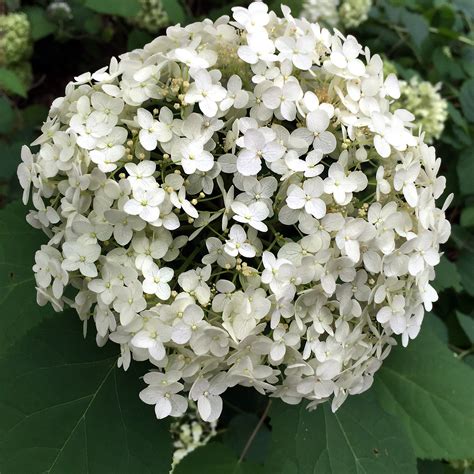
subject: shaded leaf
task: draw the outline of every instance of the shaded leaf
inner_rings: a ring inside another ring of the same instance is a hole
[[[430,331],[425,328],[420,335],[405,348],[399,347],[394,349],[375,378],[375,386],[379,401],[386,410],[396,416],[404,425],[410,437],[417,456],[426,459],[457,459],[473,456],[474,422],[474,405],[472,401],[472,388],[474,381],[474,371],[457,360],[441,341]]]
[[[279,402],[274,404],[270,412],[272,429],[272,438],[271,455],[266,467],[269,474],[273,472],[288,474],[312,473],[323,474],[353,474],[416,473],[416,460],[408,439],[396,418],[384,413],[377,403],[372,392],[349,398],[337,412],[333,414],[328,403],[310,412],[305,409],[304,404],[292,406]]]
[[[474,296],[474,253],[471,248],[467,248],[460,253],[457,259],[456,263],[461,280],[463,286],[466,292],[473,296]],[[473,245],[470,241],[468,245]]]
[[[43,38],[55,32],[57,27],[54,23],[50,21],[44,8],[37,6],[31,6],[24,8],[24,10],[28,17],[31,27],[31,38],[35,41]]]
[[[138,0],[117,1],[118,0],[85,0],[85,6],[97,12],[105,14],[122,16],[125,17],[133,17],[138,13],[140,9],[140,5]]]
[[[15,118],[15,114],[13,109],[8,99],[5,97],[0,96],[0,134],[5,134],[9,132],[13,126]]]
[[[407,10],[402,10],[400,17],[402,23],[407,30],[409,35],[417,48],[420,48],[424,40],[428,37],[429,31],[429,24],[425,18],[422,15],[410,12]]]
[[[31,328],[40,323],[45,316],[51,313],[51,308],[42,308],[37,305],[35,295],[35,282],[32,268],[35,253],[46,240],[45,236],[39,231],[31,227],[25,220],[26,211],[23,205],[18,202],[9,205],[0,212],[0,355],[12,344],[21,337]]]
[[[461,213],[461,217],[460,221],[462,226],[465,227],[474,227],[474,208],[472,205],[471,207],[467,207],[463,209]]]
[[[169,473],[172,449],[167,422],[156,420],[151,409],[140,401],[138,395],[141,385],[138,378],[144,369],[138,364],[133,366],[129,374],[116,367],[117,347],[112,344],[98,349],[93,338],[84,341],[81,335],[81,323],[71,310],[44,321],[13,347],[0,361],[0,471],[15,474],[46,472],[53,474],[112,473]]]
[[[465,116],[470,122],[474,122],[474,77],[464,82],[462,86],[460,91],[459,98],[463,112]]]
[[[172,473],[177,474],[263,474],[263,467],[257,464],[245,462],[239,464],[238,459],[230,448],[222,443],[212,442],[210,444],[198,448],[184,458],[176,467]]]
[[[461,193],[464,195],[474,194],[474,148],[469,148],[460,153],[459,160],[457,165],[457,169]]]
[[[231,448],[235,455],[239,457],[243,451],[249,438],[259,422],[259,418],[254,414],[239,414],[232,418],[226,429],[224,436],[224,442]],[[245,460],[247,460],[259,463],[264,463],[267,455],[270,441],[270,432],[266,426],[262,425],[257,432],[245,456]]]
[[[161,0],[161,3],[168,16],[170,23],[182,23],[186,20],[186,15],[184,10],[182,6],[178,0]]]
[[[466,315],[458,311],[456,311],[457,318],[459,322],[459,323],[471,342],[474,343],[474,319],[472,316]]]
[[[461,279],[456,266],[453,262],[450,261],[443,255],[438,266],[436,268],[436,277],[433,283],[434,288],[438,291],[442,291],[449,288],[453,288],[457,291],[462,291]]]
[[[18,95],[22,97],[26,97],[27,91],[23,83],[18,75],[14,72],[8,69],[4,68],[0,68],[0,90],[3,90],[9,93]]]

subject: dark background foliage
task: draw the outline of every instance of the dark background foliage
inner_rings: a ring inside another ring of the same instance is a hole
[[[447,176],[447,192],[456,194],[448,212],[453,229],[434,282],[441,297],[432,314],[426,316],[421,335],[404,350],[396,348],[377,375],[374,388],[364,395],[350,398],[335,415],[326,405],[312,412],[266,399],[248,389],[235,389],[226,394],[224,412],[213,443],[194,451],[177,466],[175,473],[282,473],[286,474],[407,473],[472,473],[474,468],[474,350],[474,32],[474,0],[375,0],[368,20],[351,32],[374,52],[383,54],[395,64],[399,76],[408,81],[414,74],[435,84],[442,82],[441,93],[449,102],[445,131],[435,145],[443,161],[441,173]],[[33,141],[53,99],[62,95],[67,82],[80,73],[95,70],[108,63],[110,57],[145,44],[163,31],[147,31],[133,25],[140,6],[138,0],[69,0],[71,15],[65,19],[50,15],[47,0],[0,1],[0,13],[25,12],[30,22],[32,50],[27,59],[32,68],[32,76],[26,84],[11,67],[0,65],[0,283],[0,473],[168,473],[172,450],[168,422],[154,420],[153,410],[137,400],[145,365],[136,363],[126,375],[115,367],[116,348],[96,348],[92,333],[83,341],[80,323],[72,312],[56,314],[49,308],[36,306],[31,268],[34,252],[43,238],[24,222],[25,209],[17,202],[20,192],[16,177],[21,145]],[[232,5],[249,3],[220,0],[161,0],[170,24],[229,14]],[[297,15],[302,3],[297,0],[286,1]],[[280,1],[270,1],[270,6],[278,10]]]

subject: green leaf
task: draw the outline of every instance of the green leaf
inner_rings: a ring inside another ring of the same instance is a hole
[[[254,414],[239,414],[232,418],[224,434],[224,441],[233,451],[235,455],[239,457],[243,451],[248,440],[255,429],[259,422],[259,418]],[[268,449],[270,441],[270,432],[266,426],[262,425],[257,432],[252,442],[245,455],[245,460],[247,460],[263,464],[268,453]]]
[[[32,267],[34,260],[34,254],[46,240],[41,231],[34,229],[25,221],[26,209],[20,202],[8,205],[5,209],[0,211],[0,343],[0,356],[12,344],[24,335],[28,330],[41,322],[42,318],[51,313],[51,308],[42,308],[37,305],[35,295],[35,282]]]
[[[171,23],[175,24],[176,23],[182,23],[186,20],[186,15],[184,10],[182,6],[178,0],[161,0],[161,4],[166,12]]]
[[[26,97],[27,91],[24,85],[18,75],[12,71],[4,68],[0,68],[0,91],[2,89],[8,93],[14,94],[18,95],[22,97]]]
[[[457,166],[458,175],[461,194],[465,195],[474,194],[474,188],[472,184],[474,183],[474,148],[467,148],[464,152],[460,154]]]
[[[456,266],[453,262],[450,261],[443,255],[438,266],[436,268],[436,277],[433,283],[434,288],[438,291],[442,291],[449,288],[452,288],[459,292],[462,291],[461,279]]]
[[[456,311],[457,318],[459,322],[459,323],[471,342],[474,343],[474,319],[472,316],[466,315],[458,311]]]
[[[379,401],[384,408],[398,418],[404,425],[410,437],[417,456],[424,459],[458,459],[471,457],[473,453],[474,425],[474,405],[472,401],[472,388],[474,381],[474,371],[458,360],[432,332],[424,328],[419,336],[405,348],[395,348],[385,362],[375,378],[375,386]]]
[[[474,18],[474,3],[470,0],[453,0],[453,4],[460,10],[465,13],[465,14],[471,18]]]
[[[45,37],[51,34],[56,31],[56,25],[48,19],[45,8],[37,6],[31,6],[23,9],[27,15],[31,26],[31,38],[36,41]]]
[[[474,266],[474,253],[471,249],[466,249],[461,252],[458,257],[456,263],[461,280],[463,286],[466,292],[473,296],[474,296],[474,274],[473,270]]]
[[[153,36],[146,32],[137,28],[133,28],[129,34],[127,40],[127,49],[132,50],[142,48],[146,44],[153,40]]]
[[[275,403],[270,411],[272,430],[272,438],[271,455],[266,465],[268,473],[300,474],[312,473],[323,474],[401,474],[416,474],[416,460],[408,439],[396,418],[384,413],[377,403],[371,391],[365,394],[350,397],[334,415],[327,403],[313,411],[307,411],[303,404],[292,406],[279,402]]]
[[[15,115],[14,110],[9,101],[8,98],[0,96],[0,134],[6,134],[10,131],[13,126],[15,119]]]
[[[110,15],[116,15],[126,17],[132,17],[138,14],[140,9],[140,5],[138,0],[117,1],[118,0],[85,0],[85,6],[97,12]]]
[[[428,37],[429,31],[429,24],[425,18],[422,15],[409,12],[408,10],[403,10],[400,17],[401,21],[407,30],[412,40],[417,48],[420,48],[424,40]]]
[[[474,206],[470,206],[463,209],[462,208],[460,222],[463,227],[474,227]]]
[[[239,464],[238,459],[229,447],[223,444],[211,441],[208,445],[198,448],[186,456],[176,467],[172,473],[177,474],[263,474],[263,467],[257,464],[244,462]]]
[[[168,474],[171,462],[172,449],[168,423],[156,419],[152,409],[139,400],[138,393],[141,387],[138,376],[144,372],[143,365],[134,364],[128,373],[116,367],[117,346],[109,344],[104,348],[97,348],[93,337],[83,341],[81,323],[76,314],[70,311],[55,316],[34,329],[8,352],[0,362],[0,471],[11,474],[40,473],[60,474],[105,473],[124,474],[141,473]]]
[[[471,78],[463,83],[460,91],[459,98],[463,112],[465,116],[470,122],[474,122],[474,78]]]

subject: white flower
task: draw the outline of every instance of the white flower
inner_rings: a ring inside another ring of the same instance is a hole
[[[238,201],[233,201],[231,208],[234,213],[233,219],[241,223],[245,223],[258,230],[264,232],[268,230],[267,226],[263,221],[269,216],[269,210],[265,203],[261,202],[255,202],[248,205],[248,206]]]
[[[98,259],[101,253],[101,249],[96,240],[88,236],[85,235],[80,237],[77,241],[71,241],[63,243],[63,251],[64,259],[61,266],[67,271],[72,271],[79,270],[81,274],[87,277],[93,277],[97,276],[97,269],[95,263]]]
[[[218,419],[222,411],[223,405],[222,398],[219,396],[227,389],[227,385],[222,374],[220,374],[210,381],[204,378],[198,378],[190,389],[190,397],[197,402],[199,413],[202,419],[207,422],[212,422]]]
[[[143,328],[134,335],[130,342],[132,346],[143,349],[147,349],[151,357],[157,361],[163,360],[166,356],[166,352],[164,344],[170,341],[171,337],[171,327],[165,324],[157,317],[152,314],[154,313],[147,314],[144,311],[143,315],[147,316]]]
[[[324,181],[324,191],[329,194],[332,194],[336,203],[343,205],[347,204],[352,198],[353,192],[363,190],[367,186],[368,180],[365,174],[359,171],[351,172],[347,174],[343,167],[340,163],[334,163],[329,167],[328,176]]]
[[[245,107],[248,103],[249,99],[249,93],[242,89],[242,81],[240,77],[236,75],[232,75],[229,79],[227,83],[227,96],[220,104],[220,110],[225,111],[231,107],[235,107],[237,109],[241,109]]]
[[[173,270],[168,267],[159,267],[154,263],[147,262],[143,267],[143,273],[144,277],[143,286],[143,291],[148,294],[153,294],[162,300],[166,300],[170,297],[171,291],[170,287],[168,283],[173,277]]]
[[[114,290],[116,297],[113,303],[113,307],[120,315],[120,321],[122,325],[126,325],[132,322],[137,317],[139,312],[144,310],[147,306],[146,300],[143,296],[141,285],[137,284],[124,288],[119,287]]]
[[[208,151],[204,150],[203,143],[199,140],[194,140],[182,139],[174,146],[172,154],[174,160],[180,163],[185,173],[190,174],[195,173],[197,170],[205,172],[211,170],[214,164],[214,160],[212,155]]]
[[[206,322],[203,321],[204,313],[200,307],[194,304],[190,304],[183,311],[182,315],[172,329],[171,338],[176,344],[186,344],[197,331],[206,326]]]
[[[140,107],[137,111],[137,115],[136,119],[140,128],[139,137],[140,142],[144,149],[150,151],[156,149],[158,142],[163,143],[169,142],[172,137],[172,132],[167,124],[154,119],[152,114],[147,110]]]
[[[269,130],[259,130],[249,129],[243,138],[242,145],[244,149],[239,153],[237,161],[237,170],[245,176],[249,176],[256,175],[261,169],[261,158],[270,163],[277,160],[283,156],[284,152],[284,148],[274,141],[275,136],[273,131]]]
[[[127,180],[129,181],[133,189],[145,189],[155,186],[156,182],[153,176],[156,170],[156,163],[149,160],[145,160],[137,164],[133,163],[128,163],[124,166],[128,174]]]
[[[332,153],[336,147],[336,138],[333,133],[327,131],[329,124],[329,117],[326,111],[321,108],[309,113],[306,118],[306,128],[301,128],[296,131],[295,136],[300,137],[305,140],[308,144],[312,144],[314,149],[320,151],[324,154]]]
[[[149,386],[140,392],[140,399],[147,404],[155,405],[155,414],[158,419],[162,419],[171,416],[177,417],[182,415],[186,410],[188,404],[184,396],[177,394],[183,389],[183,385],[177,381],[181,378],[181,372],[170,370],[165,375],[157,372],[149,372],[144,376],[144,380]]]
[[[256,253],[255,248],[248,242],[246,233],[242,226],[238,225],[233,225],[230,230],[229,234],[229,238],[226,242],[224,248],[226,253],[231,256],[236,257],[237,255],[241,255],[248,258],[254,257]]]
[[[226,96],[226,90],[221,85],[213,83],[213,79],[211,75],[208,71],[201,69],[193,75],[194,82],[191,85],[185,96],[185,101],[191,104],[198,103],[201,110],[207,117],[214,117],[218,111],[218,107],[217,103],[223,100]]]
[[[296,102],[303,97],[303,92],[298,82],[290,81],[283,85],[283,87],[273,86],[266,90],[263,94],[263,101],[266,107],[272,110],[277,109],[280,113],[282,118],[289,121],[295,120],[296,114]]]
[[[132,215],[137,215],[146,222],[155,222],[160,216],[160,212],[159,205],[164,201],[165,195],[164,190],[155,185],[156,186],[149,190],[138,188],[133,193],[133,197],[124,204],[124,211],[128,214]]]
[[[304,208],[306,212],[316,218],[320,218],[324,216],[326,212],[326,205],[324,201],[319,198],[323,193],[324,187],[322,179],[318,177],[304,180],[302,187],[292,184],[288,190],[288,195],[286,199],[289,208],[294,209],[300,209]]]

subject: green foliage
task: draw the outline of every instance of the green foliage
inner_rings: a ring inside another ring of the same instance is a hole
[[[33,6],[25,8],[25,13],[27,14],[31,27],[31,36],[34,41],[39,40],[53,33],[56,29],[56,25],[50,21],[44,8],[37,6]]]
[[[308,413],[303,405],[292,406],[274,401],[268,413],[264,409],[267,402],[248,389],[228,396],[215,440],[190,454],[175,468],[175,474],[264,474],[429,473],[468,473],[468,462],[474,458],[474,407],[472,402],[474,357],[474,38],[474,2],[470,0],[376,0],[367,21],[351,31],[362,44],[389,58],[404,81],[416,76],[433,84],[441,83],[441,95],[448,100],[448,117],[442,137],[434,144],[442,160],[441,173],[447,176],[447,193],[456,194],[447,212],[452,224],[452,236],[446,244],[434,285],[440,297],[432,315],[426,315],[421,335],[406,348],[395,348],[375,377],[374,389],[363,395],[351,397],[334,415],[326,404]],[[33,273],[34,253],[47,238],[25,222],[25,209],[20,203],[6,204],[20,197],[15,177],[21,145],[29,143],[37,136],[52,99],[62,95],[67,81],[86,70],[94,71],[106,64],[110,57],[144,45],[159,34],[133,22],[141,6],[140,0],[69,0],[70,14],[54,15],[47,8],[49,1],[33,0],[24,3],[8,0],[6,10],[26,13],[31,44],[22,57],[26,60],[33,49],[33,86],[29,91],[14,67],[0,63],[0,204],[0,288],[0,472],[7,474],[37,472],[66,473],[168,473],[172,448],[167,422],[155,420],[153,411],[137,398],[142,385],[138,377],[147,369],[137,361],[126,374],[115,367],[117,346],[96,347],[93,333],[83,340],[77,315],[71,312],[53,315],[51,308],[36,305]],[[206,16],[213,18],[230,13],[230,8],[247,2],[163,0],[162,5],[170,23],[187,23]],[[302,1],[271,1],[269,6],[279,12],[281,2],[291,7],[295,16],[300,13]]]
[[[33,327],[41,322],[51,312],[51,308],[41,308],[36,304],[34,278],[32,272],[32,266],[34,262],[34,253],[46,239],[40,232],[33,232],[30,226],[26,223],[24,206],[17,202],[0,211],[0,304],[1,308],[0,327],[0,357],[10,345],[19,340]]]
[[[116,367],[116,348],[111,346],[102,349],[97,347],[93,337],[81,341],[80,324],[69,311],[44,321],[5,354],[0,362],[0,382],[2,389],[0,408],[0,470],[11,474],[31,472],[67,473],[168,473],[171,456],[171,444],[168,433],[168,423],[155,421],[149,408],[138,399],[137,393],[141,385],[136,372],[126,373]]]
[[[470,122],[474,122],[474,79],[469,79],[468,81],[464,82],[460,91],[460,95],[459,97],[461,105],[463,112],[466,117]]]
[[[138,0],[127,0],[126,2],[122,1],[110,0],[85,0],[85,6],[99,13],[122,16],[125,17],[133,17],[138,13],[140,8]]]
[[[418,457],[428,459],[456,459],[467,458],[472,455],[472,442],[474,434],[474,405],[472,401],[472,389],[474,382],[474,371],[456,359],[452,353],[426,328],[408,347],[395,349],[385,363],[376,378],[376,391],[381,405],[403,423]]]
[[[348,400],[334,415],[331,411],[330,406],[326,404],[312,412],[307,412],[302,405],[296,407],[280,403],[274,405],[271,415],[271,422],[273,430],[271,451],[267,472],[283,472],[287,474],[318,472],[331,474],[348,473],[387,474],[416,473],[416,458],[401,426],[396,419],[384,413],[375,400],[371,392]]]
[[[171,23],[182,23],[186,20],[186,15],[184,10],[182,6],[178,0],[162,0],[163,7],[166,12]]]
[[[3,90],[10,93],[18,95],[22,97],[26,97],[27,91],[25,86],[19,76],[12,70],[5,68],[0,68],[0,91]]]

